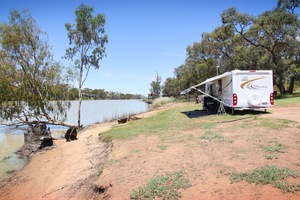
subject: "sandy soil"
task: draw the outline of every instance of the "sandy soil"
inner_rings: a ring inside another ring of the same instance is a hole
[[[107,157],[111,152],[111,148],[105,143],[101,143],[98,138],[99,133],[109,129],[111,124],[97,124],[89,127],[80,134],[78,140],[70,142],[66,142],[65,140],[55,140],[56,148],[52,150],[40,154],[32,158],[30,162],[21,170],[7,183],[0,188],[0,199],[13,199],[15,200],[22,199],[78,199],[83,195],[87,195],[93,187],[94,176],[97,171],[100,163],[105,161]]]
[[[92,125],[81,132],[77,141],[69,142],[62,140],[55,140],[56,148],[52,150],[33,157],[31,161],[10,180],[0,187],[0,199],[6,200],[65,199],[130,199],[130,191],[144,185],[155,175],[184,169],[185,174],[192,185],[189,189],[181,190],[182,199],[300,199],[299,194],[283,193],[278,189],[267,185],[256,185],[245,182],[231,183],[228,174],[232,172],[247,172],[266,164],[274,164],[284,167],[288,167],[300,173],[300,113],[294,110],[300,111],[300,104],[290,107],[275,107],[270,114],[259,117],[283,118],[296,121],[295,126],[283,129],[269,130],[254,124],[252,128],[244,129],[233,127],[243,127],[244,120],[218,124],[212,131],[221,133],[226,139],[218,141],[195,140],[173,141],[162,141],[156,136],[142,136],[129,140],[115,141],[111,144],[102,143],[98,138],[99,133],[106,131],[116,122]],[[259,146],[276,142],[279,141],[287,147],[288,153],[280,153],[275,155],[279,158],[269,160],[265,158],[266,154]],[[193,129],[181,132],[182,134],[193,135],[197,138],[203,134],[204,130]],[[147,117],[156,113],[157,111],[142,114],[140,117]],[[288,181],[300,183],[300,177]],[[163,150],[157,146],[162,145],[168,147]]]

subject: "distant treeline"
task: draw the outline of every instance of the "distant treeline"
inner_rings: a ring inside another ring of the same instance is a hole
[[[83,98],[84,99],[86,100],[91,99],[98,100],[103,99],[101,100],[108,99],[114,100],[117,99],[142,99],[146,98],[142,95],[140,94],[132,94],[126,93],[126,94],[119,92],[109,91],[105,91],[105,89],[95,89],[85,88],[82,90]],[[68,100],[78,100],[78,89],[76,88],[72,88],[68,90]]]

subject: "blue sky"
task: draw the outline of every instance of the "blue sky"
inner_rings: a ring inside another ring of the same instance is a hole
[[[103,13],[106,18],[106,23],[105,28],[109,38],[106,48],[107,57],[102,60],[98,70],[91,70],[88,78],[83,87],[94,89],[104,89],[107,91],[148,95],[151,81],[155,80],[156,72],[163,78],[163,82],[167,77],[173,77],[174,69],[184,63],[186,56],[186,47],[196,42],[201,41],[201,34],[205,32],[210,32],[217,27],[221,25],[221,20],[220,16],[221,12],[231,7],[235,7],[240,12],[244,12],[256,16],[267,10],[271,10],[276,6],[277,0],[187,0],[183,1],[165,0],[46,0],[0,0],[0,22],[8,21],[9,11],[13,8],[19,10],[28,9],[37,22],[39,27],[48,34],[49,40],[55,60],[67,66],[72,66],[71,61],[61,59],[69,45],[66,30],[64,26],[65,23],[74,23],[75,16],[74,12],[77,7],[82,3],[93,6],[95,13]]]

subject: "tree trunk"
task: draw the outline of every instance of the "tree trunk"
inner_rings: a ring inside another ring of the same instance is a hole
[[[276,85],[278,88],[280,92],[280,94],[285,94],[286,92],[282,79],[280,79]]]
[[[79,96],[78,111],[78,128],[80,128],[81,124],[81,111],[82,95],[82,83],[83,67],[83,61],[80,68],[79,86],[78,90]]]
[[[296,77],[292,76],[290,81],[290,85],[288,91],[289,94],[293,94],[294,84],[295,78]]]
[[[78,128],[80,128],[81,124],[81,109],[82,97],[82,93],[81,86],[78,91],[79,91],[79,96],[78,111]]]

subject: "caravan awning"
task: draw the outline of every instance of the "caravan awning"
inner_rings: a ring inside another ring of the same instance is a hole
[[[190,87],[180,92],[180,95],[186,94],[190,92],[191,90],[192,89],[193,89],[200,86],[205,84],[207,82],[205,81],[203,82],[198,84]]]
[[[198,84],[190,87],[182,91],[181,91],[180,95],[182,95],[190,92],[192,88],[193,89],[196,88],[200,86],[213,81],[216,80],[220,79],[227,76],[231,74],[231,72],[226,72],[226,73],[210,78],[206,80],[205,81]]]

